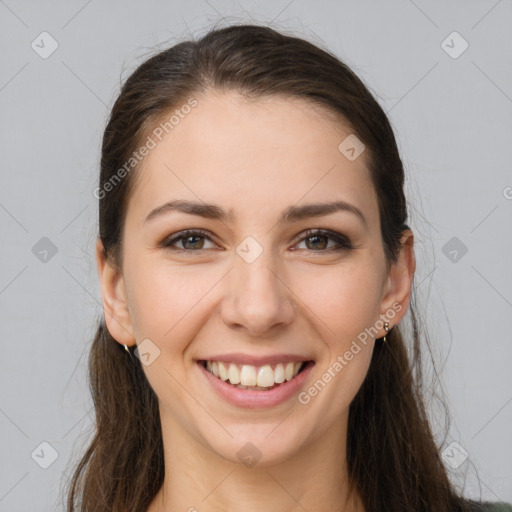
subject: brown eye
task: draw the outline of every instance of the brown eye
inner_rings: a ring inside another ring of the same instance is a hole
[[[168,248],[179,251],[190,252],[198,251],[204,249],[204,241],[208,240],[213,243],[210,237],[208,237],[203,231],[185,231],[173,236],[169,239],[164,240],[160,245],[161,247]],[[175,246],[179,241],[180,245],[176,247]]]
[[[327,230],[317,229],[307,231],[299,243],[306,242],[306,249],[312,252],[327,252],[353,249],[353,247],[349,239],[341,234]],[[196,252],[217,247],[209,236],[205,232],[188,230],[183,232],[178,233],[163,241],[159,246],[181,252]],[[212,243],[215,247],[204,247],[205,240]],[[333,242],[335,246],[329,246],[329,242]]]
[[[309,237],[308,236],[305,240],[307,246],[307,242],[311,240],[312,246],[307,248],[324,249],[327,247],[329,238],[327,236],[323,235],[317,235]]]
[[[300,243],[305,242],[306,244],[306,248],[314,252],[327,252],[341,250],[347,250],[352,248],[350,240],[342,235],[326,230],[310,230],[306,232],[306,236],[302,238]],[[334,241],[334,247],[332,246],[328,248],[329,241]]]
[[[178,240],[182,240],[182,242],[183,248],[188,249],[202,249],[204,244],[204,237],[198,236],[189,236],[187,237],[182,237]],[[186,244],[190,244],[187,248]],[[202,238],[202,244],[201,242],[200,244],[201,240]]]

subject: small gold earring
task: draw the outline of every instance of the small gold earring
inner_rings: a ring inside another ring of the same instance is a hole
[[[384,323],[384,328],[386,332],[386,334],[389,332],[389,323],[387,322]],[[383,338],[383,343],[385,343],[387,342],[387,338],[386,335]]]

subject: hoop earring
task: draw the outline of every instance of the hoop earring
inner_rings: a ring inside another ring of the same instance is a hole
[[[387,333],[389,333],[389,323],[387,322],[384,323],[384,328],[386,332],[386,336],[385,334],[383,338],[382,337],[382,342],[385,343],[387,342]]]

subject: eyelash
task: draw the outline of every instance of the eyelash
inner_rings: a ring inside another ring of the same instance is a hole
[[[317,250],[307,249],[311,252],[327,253],[353,249],[353,247],[350,241],[347,237],[325,229],[311,229],[305,232],[304,236],[296,243],[300,243],[309,238],[320,236],[330,239],[336,242],[338,246],[329,249]],[[186,230],[163,240],[159,245],[160,247],[169,249],[183,253],[196,253],[208,249],[187,249],[172,247],[177,241],[191,237],[200,237],[205,238],[214,243],[215,243],[205,231],[199,230]]]

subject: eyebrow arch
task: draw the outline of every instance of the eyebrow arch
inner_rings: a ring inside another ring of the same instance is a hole
[[[291,206],[284,210],[280,216],[277,224],[297,222],[306,218],[323,216],[334,213],[338,211],[345,211],[356,215],[368,230],[368,223],[361,210],[355,206],[342,200],[329,203],[312,203],[299,206]],[[157,217],[172,211],[177,211],[210,219],[225,221],[232,221],[234,216],[232,210],[228,212],[218,206],[213,204],[201,203],[185,200],[172,200],[156,208],[149,213],[143,223],[144,224]]]

